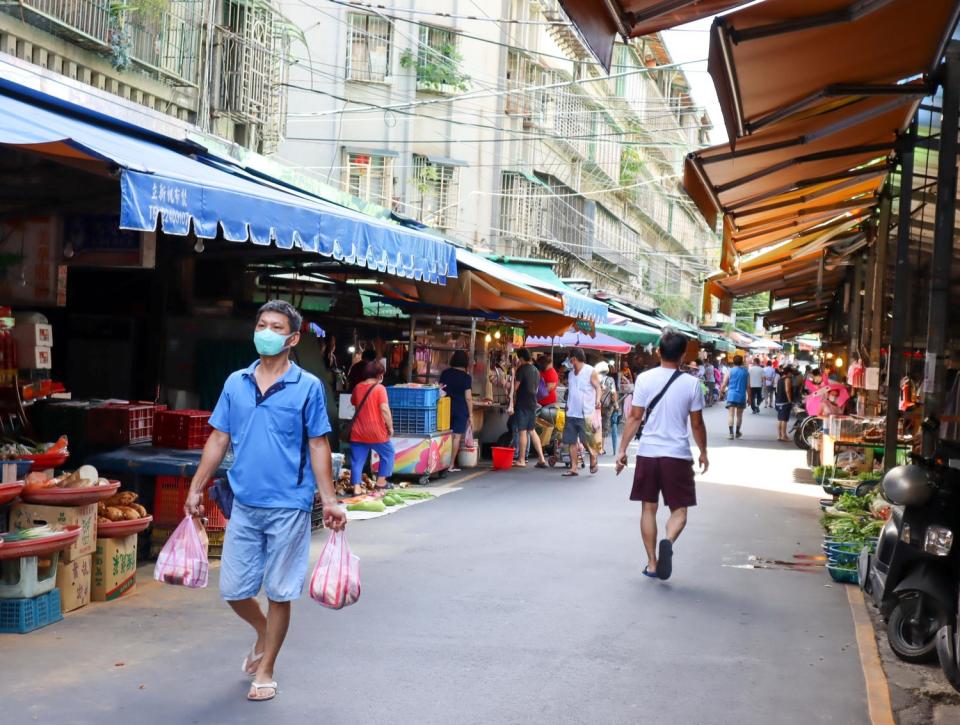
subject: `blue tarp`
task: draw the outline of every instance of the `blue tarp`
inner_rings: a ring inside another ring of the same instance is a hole
[[[435,236],[369,217],[307,195],[296,193],[253,179],[240,169],[232,170],[198,153],[188,154],[0,94],[0,145],[29,146],[31,151],[113,162],[120,168],[121,199],[120,228],[142,231],[156,231],[158,218],[164,234],[187,235],[192,225],[197,237],[212,239],[221,229],[226,240],[318,253],[341,261],[400,276],[443,284],[448,276],[456,276],[456,248]]]

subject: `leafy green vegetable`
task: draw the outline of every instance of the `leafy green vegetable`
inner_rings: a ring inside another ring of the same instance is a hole
[[[868,512],[869,500],[865,497],[860,497],[850,493],[843,493],[834,506],[837,510],[848,512]]]

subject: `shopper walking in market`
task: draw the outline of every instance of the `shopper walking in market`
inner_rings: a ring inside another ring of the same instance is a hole
[[[793,381],[794,371],[792,366],[786,365],[781,368],[775,384],[775,406],[777,414],[778,428],[778,441],[785,442],[791,442],[788,433],[788,425],[793,406],[795,388]]]
[[[526,467],[527,463],[528,443],[531,443],[538,459],[536,468],[546,468],[547,464],[539,437],[535,433],[536,414],[538,407],[538,390],[540,386],[540,372],[531,362],[532,358],[528,348],[519,348],[516,352],[520,364],[516,371],[514,383],[514,423],[519,433],[519,457],[515,464],[519,467]]]
[[[471,424],[473,409],[472,386],[472,377],[468,371],[470,362],[467,352],[462,350],[457,350],[451,355],[448,368],[441,373],[438,382],[450,400],[450,423],[453,436],[452,447],[452,462],[451,471],[456,472],[460,470],[457,466],[459,452],[468,428]]]
[[[224,541],[220,570],[220,594],[256,634],[255,641],[241,664],[243,673],[254,678],[246,698],[259,701],[273,699],[279,690],[273,670],[290,622],[291,602],[300,597],[309,564],[311,517],[317,487],[321,497],[324,525],[334,531],[343,529],[347,520],[335,497],[330,447],[326,436],[330,431],[322,383],[290,360],[290,351],[299,343],[302,317],[288,302],[276,300],[263,304],[257,315],[253,341],[260,358],[247,368],[230,374],[208,423],[214,428],[206,443],[184,505],[186,515],[202,515],[201,494],[232,443],[234,462],[227,476],[234,497]],[[269,604],[265,615],[256,598],[263,587]]]
[[[759,357],[755,357],[748,370],[749,386],[749,402],[753,414],[759,414],[763,387],[763,367],[761,366]]]
[[[351,393],[351,403],[355,410],[350,433],[350,443],[351,483],[355,486],[361,484],[364,467],[372,451],[377,454],[379,461],[375,486],[382,490],[392,487],[388,480],[393,473],[395,453],[391,438],[394,434],[392,412],[389,406],[388,397],[383,381],[385,370],[381,362],[369,361],[364,366],[364,376]]]
[[[579,445],[581,441],[589,453],[591,474],[595,474],[599,470],[597,453],[599,449],[596,442],[597,425],[599,421],[594,420],[600,415],[600,397],[601,393],[599,377],[593,367],[586,364],[583,349],[573,348],[568,355],[571,367],[568,377],[567,406],[562,443],[569,446],[571,468],[562,475],[570,478],[578,476]]]
[[[686,348],[686,338],[672,327],[664,327],[659,343],[660,366],[642,374],[636,380],[632,407],[617,454],[615,467],[618,475],[627,465],[627,448],[636,433],[640,431],[633,485],[629,500],[642,502],[641,533],[648,560],[643,576],[668,580],[673,572],[673,547],[687,523],[688,509],[697,503],[688,424],[699,451],[699,463],[702,474],[708,470],[707,435],[702,412],[704,402],[701,383],[696,377],[683,374],[679,367]],[[657,544],[657,514],[661,497],[671,513],[666,525],[666,537]]]
[[[600,389],[602,444],[601,455],[607,455],[606,442],[608,436],[611,440],[610,452],[615,452],[617,444],[617,436],[613,426],[613,419],[619,407],[619,395],[614,376],[610,375],[609,364],[601,359],[594,367],[600,379]]]
[[[728,412],[729,439],[743,437],[741,432],[743,415],[747,402],[747,394],[749,379],[749,374],[743,366],[743,357],[735,354],[732,366],[729,370],[721,385],[721,397],[726,396],[726,405]]]
[[[768,359],[764,365],[762,374],[763,390],[763,401],[764,407],[769,408],[774,407],[775,389],[777,371],[774,366],[772,359]]]

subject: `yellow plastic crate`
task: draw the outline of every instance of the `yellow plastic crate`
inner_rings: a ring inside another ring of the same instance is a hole
[[[450,397],[446,396],[439,399],[437,406],[437,431],[446,431],[450,429],[451,425],[451,401]]]

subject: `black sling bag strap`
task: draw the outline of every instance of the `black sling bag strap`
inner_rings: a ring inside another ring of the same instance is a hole
[[[381,384],[379,383],[374,383],[363,397],[360,403],[356,408],[353,418],[346,425],[341,428],[341,440],[346,443],[349,443],[353,425],[363,408],[373,390]]]
[[[655,407],[660,401],[674,381],[678,379],[683,374],[681,370],[677,369],[673,374],[660,392],[651,400],[650,404],[646,407],[643,420],[637,434],[638,439],[642,434],[643,429],[649,419],[651,413]]]

